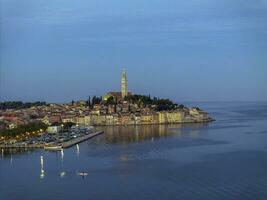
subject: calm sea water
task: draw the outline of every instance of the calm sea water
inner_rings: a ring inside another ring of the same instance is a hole
[[[61,152],[47,152],[40,150],[17,152],[1,152],[0,159],[0,200],[24,200],[49,199],[63,200],[86,199],[112,199],[116,200],[125,199],[144,199],[221,200],[267,200],[267,103],[202,103],[194,104],[208,111],[218,121],[207,124],[157,126],[119,127],[108,127],[103,135],[94,138],[79,145]],[[87,177],[76,175],[80,172],[88,172]],[[41,165],[41,156],[43,156],[43,169]]]

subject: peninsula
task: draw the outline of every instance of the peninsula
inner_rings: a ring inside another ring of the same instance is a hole
[[[209,122],[213,120],[208,113],[197,107],[188,108],[183,105],[175,103],[168,99],[163,99],[154,97],[152,98],[148,95],[138,95],[128,91],[128,83],[126,73],[124,69],[121,79],[121,92],[109,92],[103,97],[98,97],[94,96],[91,100],[90,95],[88,99],[64,104],[48,104],[45,102],[25,103],[19,102],[6,102],[0,103],[0,129],[12,129],[18,127],[18,126],[36,122],[42,122],[48,126],[70,122],[79,125],[128,125],[151,124],[194,123]]]
[[[215,120],[210,117],[208,113],[197,107],[188,108],[181,104],[175,103],[168,99],[163,99],[155,97],[150,97],[150,95],[138,95],[128,91],[128,84],[126,72],[124,69],[121,79],[121,92],[109,92],[102,97],[89,97],[88,100],[73,101],[69,103],[61,104],[48,104],[44,102],[25,103],[21,102],[4,102],[0,103],[0,141],[26,139],[31,136],[42,135],[42,133],[49,133],[70,132],[70,127],[74,125],[83,127],[96,126],[117,126],[161,124],[190,123],[205,123]]]

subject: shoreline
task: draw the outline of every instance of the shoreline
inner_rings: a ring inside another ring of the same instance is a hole
[[[215,119],[211,118],[210,119],[199,121],[188,121],[174,122],[170,123],[172,122],[166,123],[132,123],[126,124],[128,123],[124,124],[92,124],[89,126],[100,127],[110,127],[115,126],[113,127],[128,126],[136,126],[153,125],[170,125],[181,124],[179,125],[186,124],[203,124],[210,123],[216,121]]]

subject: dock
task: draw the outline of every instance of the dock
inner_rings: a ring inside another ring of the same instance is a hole
[[[13,144],[0,144],[0,148],[4,149],[7,148],[25,148],[23,149],[32,148],[43,148],[46,150],[59,150],[63,148],[68,148],[85,141],[96,136],[101,134],[105,132],[103,131],[99,131],[92,133],[79,137],[75,138],[65,142],[53,144],[48,146],[44,144],[29,144],[25,145]]]

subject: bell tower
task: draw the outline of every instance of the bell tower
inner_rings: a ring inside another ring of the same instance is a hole
[[[128,87],[127,78],[126,71],[127,70],[123,69],[121,80],[121,94],[122,98],[126,97],[128,94]]]

